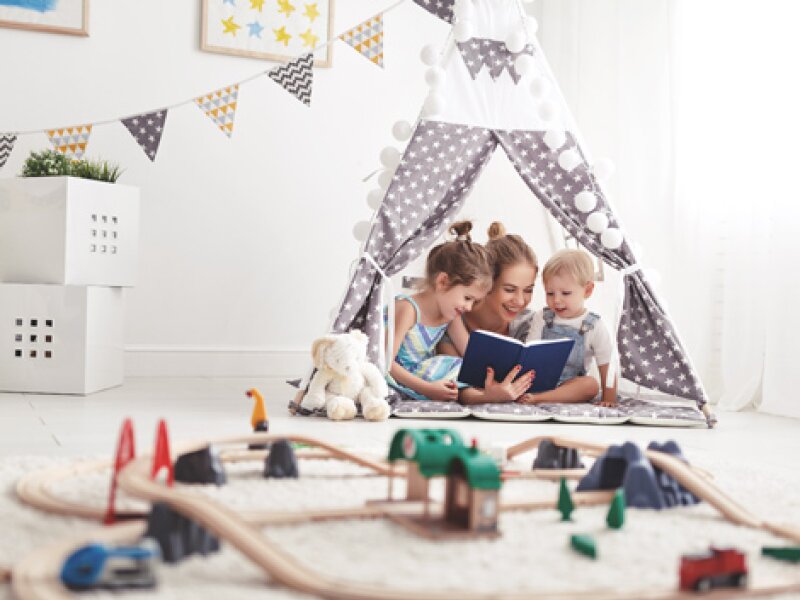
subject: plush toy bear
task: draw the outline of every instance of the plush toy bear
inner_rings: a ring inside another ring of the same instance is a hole
[[[353,419],[357,413],[356,402],[360,403],[364,419],[376,421],[388,419],[390,412],[390,407],[386,400],[389,391],[386,381],[377,367],[366,359],[368,339],[363,332],[355,330],[348,333],[327,335],[314,341],[311,349],[314,365],[317,370],[312,378],[307,392],[301,403],[303,407],[310,409],[326,408],[327,416],[333,420],[344,420]]]

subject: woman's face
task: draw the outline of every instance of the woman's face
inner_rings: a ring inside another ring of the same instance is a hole
[[[523,262],[504,268],[494,282],[492,289],[482,303],[484,310],[489,310],[495,313],[505,322],[510,322],[522,312],[531,301],[536,274],[535,268]]]

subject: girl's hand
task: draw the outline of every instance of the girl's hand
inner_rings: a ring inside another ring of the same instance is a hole
[[[484,386],[485,400],[491,402],[513,402],[525,393],[530,386],[535,376],[535,372],[532,370],[527,372],[515,380],[521,369],[521,365],[515,365],[502,382],[496,382],[494,378],[494,371],[491,367],[487,368],[487,373]]]
[[[524,393],[517,401],[518,403],[523,404],[538,404],[534,394],[528,393]]]
[[[454,402],[458,400],[458,388],[456,383],[451,380],[441,380],[439,381],[429,382],[425,389],[422,393],[433,401],[449,401]]]

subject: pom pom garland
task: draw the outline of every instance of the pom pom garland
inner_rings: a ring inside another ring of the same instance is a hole
[[[393,125],[392,130],[393,136],[399,141],[406,141],[411,137],[412,133],[412,127],[408,122],[404,121],[398,121]]]
[[[439,89],[445,83],[446,77],[446,73],[444,69],[438,66],[433,66],[426,70],[425,77],[426,83],[433,89]]]
[[[506,48],[512,53],[522,52],[525,48],[527,41],[527,39],[524,31],[514,31],[505,41]]]
[[[356,240],[362,242],[366,241],[370,231],[371,227],[370,222],[366,221],[358,221],[354,226],[352,231],[354,236]]]
[[[385,194],[385,190],[381,188],[375,188],[369,192],[367,198],[367,202],[368,206],[374,210],[377,210],[381,204]]]
[[[575,205],[578,211],[585,213],[590,212],[594,209],[597,203],[597,198],[593,192],[589,191],[582,191],[575,196]]]
[[[457,23],[453,28],[453,33],[454,37],[457,42],[465,42],[472,38],[473,30],[473,26],[471,22],[466,20]]]
[[[439,63],[439,49],[434,45],[430,44],[423,47],[420,54],[420,57],[423,63],[428,66],[433,66]]]
[[[389,169],[395,169],[399,165],[401,158],[400,152],[395,147],[385,147],[380,154],[380,160],[383,166]]]
[[[529,87],[531,94],[538,99],[542,99],[547,96],[551,88],[551,85],[548,79],[540,75],[532,78]]]
[[[524,78],[531,76],[535,69],[535,59],[530,54],[520,54],[515,60],[514,66],[517,73]]]
[[[587,217],[586,225],[593,233],[600,234],[608,227],[609,221],[607,215],[601,212],[593,212]]]
[[[539,24],[536,18],[532,16],[527,16],[525,24],[526,29],[529,38],[533,38],[538,31]]]
[[[611,227],[604,230],[600,236],[600,240],[603,246],[609,249],[614,250],[618,249],[623,244],[623,235],[620,229]]]
[[[578,151],[574,147],[561,152],[558,158],[558,163],[561,168],[568,172],[570,172],[582,163],[582,159]]]
[[[425,100],[424,107],[427,115],[434,115],[440,113],[444,108],[446,104],[445,98],[440,94],[432,91]]]
[[[553,101],[546,100],[540,104],[538,111],[538,115],[542,120],[547,122],[552,121],[556,119],[559,113],[558,107]]]
[[[393,179],[394,175],[394,169],[387,169],[378,174],[378,182],[380,186],[384,189],[388,189]]]
[[[566,136],[565,132],[558,130],[549,130],[544,136],[543,141],[550,149],[554,151],[559,149],[565,144],[566,140]]]

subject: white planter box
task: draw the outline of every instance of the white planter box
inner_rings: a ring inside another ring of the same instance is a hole
[[[69,177],[0,179],[0,281],[15,283],[43,283],[77,285],[131,286],[135,284],[138,253],[139,215],[139,189],[134,187]]]
[[[15,284],[0,284],[0,391],[19,392],[85,394],[123,384],[123,340],[124,316],[123,289],[103,287]]]

